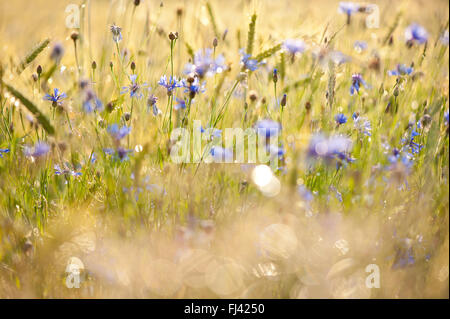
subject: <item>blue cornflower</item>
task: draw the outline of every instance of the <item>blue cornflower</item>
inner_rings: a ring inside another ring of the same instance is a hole
[[[119,93],[122,94],[126,93],[129,91],[131,99],[132,98],[135,98],[134,97],[139,99],[143,97],[143,95],[140,91],[142,86],[143,87],[147,87],[147,83],[138,84],[137,79],[137,75],[135,74],[133,74],[129,76],[131,83],[128,87],[126,86],[122,87],[122,91]]]
[[[190,75],[192,74],[197,75],[201,78],[205,76],[211,76],[216,73],[220,73],[227,69],[227,67],[225,64],[225,58],[221,53],[215,60],[212,56],[213,50],[208,48],[206,49],[197,51],[194,56],[194,62],[186,64],[185,68],[184,73]]]
[[[396,256],[394,263],[392,266],[392,269],[398,269],[406,267],[414,264],[415,260],[412,249],[410,246],[406,251],[404,248],[401,248],[397,249]]]
[[[353,113],[352,117],[353,119],[355,128],[360,132],[365,135],[370,137],[371,135],[371,122],[364,117],[359,116],[359,114],[355,113]]]
[[[363,41],[355,41],[353,46],[354,48],[357,52],[361,52],[367,50],[368,46],[367,42]]]
[[[184,99],[180,99],[176,98],[177,105],[176,103],[174,106],[174,108],[175,110],[184,109],[186,108],[186,101]]]
[[[162,113],[161,109],[160,111],[156,104],[158,99],[155,95],[152,94],[148,96],[147,101],[147,111],[151,106],[154,116],[156,116]]]
[[[428,33],[425,28],[420,25],[416,23],[413,23],[406,28],[405,33],[405,38],[408,45],[411,45],[415,43],[422,44],[428,41]]]
[[[226,149],[220,146],[213,146],[210,151],[210,153],[213,158],[214,162],[218,163],[227,162],[232,162],[233,160],[233,151],[229,149]]]
[[[445,111],[444,114],[444,124],[447,126],[449,126],[449,121],[450,123],[449,118],[449,111]]]
[[[360,5],[356,3],[352,2],[340,2],[339,4],[338,11],[339,13],[348,15],[348,16],[359,11],[360,7]]]
[[[10,149],[6,148],[2,149],[1,147],[0,149],[0,158],[3,158],[3,154],[9,153],[10,151]]]
[[[57,63],[59,63],[61,59],[64,54],[64,49],[63,45],[59,42],[56,42],[53,46],[50,56],[50,58],[56,62]]]
[[[306,201],[309,202],[313,200],[314,198],[314,196],[312,192],[302,184],[297,187],[297,191],[301,198]]]
[[[361,74],[357,73],[356,73],[352,75],[352,84],[350,88],[350,94],[354,96],[355,90],[358,94],[361,86],[361,84],[365,87],[367,88],[368,86],[366,82],[364,80]]]
[[[208,136],[207,136],[208,138],[213,137],[220,138],[222,133],[222,130],[215,128],[208,128],[204,129],[201,125],[200,128],[199,127],[201,133],[205,133],[207,131]]]
[[[340,113],[335,116],[335,120],[338,125],[345,124],[347,121],[347,117],[342,113]]]
[[[112,156],[115,159],[120,159],[121,161],[125,161],[129,159],[129,158],[128,154],[133,152],[132,150],[128,150],[121,147],[118,147],[117,150],[110,148],[105,148],[102,150],[106,153],[105,154]]]
[[[258,121],[254,127],[258,130],[258,134],[262,136],[265,136],[266,139],[271,137],[273,136],[277,136],[281,131],[281,127],[280,123],[277,122],[269,119],[265,119]]]
[[[83,104],[83,108],[86,113],[90,113],[94,111],[99,111],[100,113],[103,109],[103,103],[102,103],[91,89],[86,89]]]
[[[283,43],[283,47],[285,51],[289,52],[291,55],[295,55],[300,54],[304,52],[306,48],[306,45],[304,41],[303,40],[291,39],[286,39]]]
[[[43,142],[37,142],[34,147],[25,147],[24,153],[26,155],[24,156],[39,157],[46,155],[50,150],[50,146],[47,143]]]
[[[286,152],[283,146],[283,145],[278,146],[276,145],[270,144],[266,144],[266,149],[272,157],[273,156],[278,157],[282,157],[284,156]]]
[[[131,127],[123,126],[120,129],[118,125],[119,124],[113,124],[109,126],[107,130],[110,135],[115,139],[119,141],[120,140],[129,134],[131,130]]]
[[[352,162],[354,161],[349,155],[352,146],[352,142],[349,138],[339,135],[328,137],[328,138],[321,134],[315,134],[312,138],[309,144],[308,151],[308,156],[314,158],[322,158],[328,161],[333,159],[337,159],[341,160],[345,162]]]
[[[182,87],[186,88],[185,89],[184,93],[189,93],[191,98],[194,98],[196,94],[205,92],[205,82],[201,83],[200,82],[198,78],[196,77],[193,82],[190,82],[183,79],[181,82]]]
[[[181,82],[176,79],[176,77],[172,78],[172,75],[169,80],[168,82],[166,75],[165,75],[161,77],[158,83],[160,85],[166,88],[167,89],[167,93],[168,95],[172,95],[173,91],[177,88],[181,87]]]
[[[62,169],[61,168],[59,165],[55,164],[54,167],[55,175],[71,175],[77,177],[82,175],[82,173],[77,171],[66,168]]]
[[[121,41],[122,39],[122,35],[121,31],[122,29],[118,26],[114,24],[112,26],[111,24],[110,31],[112,32],[113,36],[113,41],[117,43]]]
[[[416,123],[416,128],[413,127],[415,126],[411,126],[410,133],[408,134],[406,138],[402,139],[402,142],[405,143],[404,147],[410,151],[412,156],[414,156],[414,154],[418,154],[423,147],[424,146],[415,142],[415,138],[421,134],[415,128],[420,129],[420,121]]]
[[[257,67],[261,64],[255,59],[251,59],[251,55],[246,53],[245,53],[244,49],[240,49],[239,52],[241,56],[241,60],[240,61],[243,67],[251,71],[254,71],[259,68]]]
[[[396,69],[388,71],[388,75],[391,76],[409,75],[414,71],[413,67],[407,67],[406,65],[402,64],[397,64]]]
[[[62,104],[62,100],[66,98],[67,97],[66,93],[60,92],[59,89],[55,88],[54,87],[54,92],[52,95],[48,94],[45,95],[43,99],[46,100],[51,101],[53,106],[55,107]]]

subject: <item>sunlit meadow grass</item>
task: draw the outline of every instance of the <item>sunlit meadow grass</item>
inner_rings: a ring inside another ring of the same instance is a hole
[[[64,1],[0,1],[0,298],[431,298],[448,298],[449,276],[449,104],[448,1],[378,1],[379,27],[368,27],[365,2],[352,15],[338,12],[339,1],[138,1]],[[254,168],[257,163],[191,163],[175,164],[171,158],[170,130],[183,126],[193,131],[193,120],[200,120],[204,128],[252,128],[266,118],[281,124],[278,162],[271,167],[276,189],[260,187],[267,167]],[[175,88],[171,94],[159,83],[162,76],[184,78],[184,87]],[[64,12],[72,2],[80,9],[80,28],[66,27],[73,11]],[[375,264],[379,270],[379,287],[368,286],[366,266]],[[81,266],[79,288],[67,285],[73,263]],[[211,49],[212,60],[202,66],[193,56],[202,49]],[[194,77],[205,83],[205,89],[191,94]],[[414,29],[409,42],[405,30],[415,22],[427,30]],[[195,63],[196,67],[185,73],[187,63]],[[239,50],[250,55],[243,62]]]

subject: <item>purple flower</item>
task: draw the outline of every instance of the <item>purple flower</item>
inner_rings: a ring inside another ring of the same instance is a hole
[[[250,70],[250,71],[254,71],[259,68],[257,67],[261,64],[255,59],[251,59],[251,55],[246,53],[245,53],[244,49],[240,49],[239,54],[240,52],[241,57],[241,61],[240,59],[241,64],[244,68]]]
[[[283,145],[279,146],[271,144],[266,144],[266,148],[270,155],[272,156],[279,157],[283,157],[285,154],[286,153],[284,148]]]
[[[166,75],[165,75],[161,77],[158,83],[160,85],[166,88],[167,90],[168,95],[171,95],[173,91],[177,88],[181,87],[181,82],[176,79],[176,77],[172,78],[172,75],[169,80],[168,82]]]
[[[213,128],[209,127],[205,129],[201,126],[200,125],[200,129],[199,127],[201,133],[205,133],[205,131],[208,138],[214,137],[219,138],[220,138],[222,133],[222,130],[215,128]]]
[[[6,148],[0,148],[0,158],[3,158],[3,154],[9,153],[10,151],[10,149]]]
[[[405,33],[405,38],[407,42],[407,43],[411,45],[415,43],[422,44],[428,41],[428,33],[425,28],[424,28],[420,25],[416,23],[413,23],[406,28]]]
[[[338,125],[345,124],[347,121],[347,117],[342,113],[340,113],[335,116],[335,120]]]
[[[417,130],[421,128],[421,125],[419,120],[416,125],[416,129],[412,124],[410,130],[406,137],[407,138],[401,139],[404,144],[404,146],[405,150],[409,150],[412,158],[414,154],[418,154],[423,147],[423,145],[416,143],[415,138],[419,136],[420,136],[420,134]]]
[[[114,23],[112,26],[111,24],[110,30],[113,35],[113,41],[117,43],[121,41],[122,39],[122,35],[121,31],[122,29],[116,25]]]
[[[45,155],[50,151],[50,147],[47,143],[43,142],[37,142],[34,147],[25,147],[25,152],[24,150],[25,156],[37,157],[40,157]]]
[[[233,151],[219,146],[213,146],[210,151],[211,156],[212,155],[214,162],[218,163],[227,162],[232,162],[233,160]]]
[[[143,95],[140,91],[142,86],[143,87],[147,87],[147,83],[142,83],[140,86],[137,82],[137,75],[134,74],[129,76],[131,83],[128,87],[124,86],[123,88],[122,86],[122,91],[119,93],[122,94],[126,93],[129,91],[131,99],[132,98],[135,98],[134,97],[139,99],[143,97]]]
[[[356,51],[361,52],[367,50],[368,46],[367,42],[363,41],[355,41],[353,46]]]
[[[205,82],[201,83],[197,77],[195,77],[193,82],[191,82],[191,83],[183,79],[181,82],[181,86],[185,88],[185,93],[190,93],[191,96],[194,96],[199,93],[204,93],[205,91]]]
[[[308,156],[311,158],[322,158],[328,161],[336,159],[346,162],[351,162],[355,161],[348,155],[352,147],[352,142],[349,138],[339,135],[328,137],[328,138],[321,134],[316,134],[318,135],[313,136],[310,142],[308,149]]]
[[[356,3],[352,2],[341,2],[339,3],[338,12],[340,13],[350,15],[359,11],[360,7],[360,5]]]
[[[306,45],[304,41],[303,40],[291,39],[287,39],[283,42],[283,46],[284,50],[288,51],[291,55],[295,55],[304,52],[306,48]]]
[[[360,132],[365,135],[370,137],[371,135],[371,122],[364,117],[359,116],[356,112],[352,116],[354,123],[355,128]]]
[[[277,136],[281,131],[281,127],[280,123],[274,121],[269,119],[265,119],[258,121],[254,127],[258,130],[258,134],[262,136],[265,136],[266,139],[271,137],[272,136]]]
[[[174,105],[174,108],[175,110],[184,109],[186,108],[186,101],[184,99],[180,99],[176,98],[177,104]]]
[[[364,80],[361,74],[357,73],[356,73],[352,75],[352,84],[350,88],[350,94],[354,96],[355,90],[358,94],[361,86],[362,85],[366,88],[368,87],[367,83]]]
[[[59,63],[61,59],[64,54],[64,49],[63,45],[59,42],[58,42],[56,43],[55,43],[52,49],[50,56],[50,58],[56,62],[57,63]]]
[[[188,63],[185,67],[184,73],[189,75],[191,74],[195,74],[202,78],[205,76],[211,76],[216,73],[220,73],[227,69],[223,55],[220,55],[214,60],[212,56],[213,50],[208,48],[209,49],[200,50],[195,53],[193,63]]]
[[[43,99],[46,100],[51,101],[53,106],[61,105],[62,104],[62,100],[66,98],[67,96],[66,94],[62,92],[60,94],[59,89],[55,88],[54,87],[54,92],[52,95],[48,94],[45,95]]]
[[[312,201],[314,198],[314,196],[310,190],[308,189],[303,185],[299,185],[297,188],[297,191],[301,198],[308,202]]]
[[[123,126],[120,129],[118,125],[119,124],[113,124],[109,126],[107,130],[110,135],[115,139],[118,141],[120,140],[129,134],[131,130],[131,127]]]
[[[147,111],[151,106],[154,116],[158,116],[157,115],[162,113],[159,109],[156,104],[158,99],[155,95],[152,94],[148,96],[147,101]]]
[[[86,113],[90,113],[94,111],[99,111],[100,113],[103,109],[103,103],[99,100],[95,94],[92,89],[86,89],[85,91],[85,95],[83,103],[83,108]]]
[[[62,169],[61,168],[59,165],[55,164],[54,167],[55,175],[71,175],[75,177],[81,176],[83,174],[80,172],[78,172],[74,170],[66,168]]]
[[[105,154],[112,156],[114,159],[118,159],[121,161],[125,161],[129,159],[129,158],[128,154],[134,151],[130,150],[128,150],[118,146],[117,151],[111,148],[105,148],[102,150],[106,153]]]
[[[407,67],[406,65],[402,64],[397,64],[396,69],[388,71],[388,75],[391,76],[409,75],[415,70],[411,67]]]

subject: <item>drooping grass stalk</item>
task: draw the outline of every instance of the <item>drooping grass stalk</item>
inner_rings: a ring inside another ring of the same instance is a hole
[[[37,106],[33,103],[20,92],[16,89],[8,84],[4,83],[5,86],[8,91],[15,97],[20,100],[25,107],[33,114],[48,134],[52,135],[56,132],[55,131],[53,127],[50,123],[46,116],[39,110]]]

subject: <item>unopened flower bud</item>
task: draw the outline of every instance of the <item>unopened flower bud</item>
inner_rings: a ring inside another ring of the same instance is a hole
[[[39,76],[42,72],[42,66],[40,65],[39,64],[36,70],[36,71]]]
[[[213,47],[217,47],[218,43],[218,39],[215,37],[213,40]]]
[[[97,67],[96,61],[93,61],[91,66],[94,71]]]
[[[283,96],[281,100],[280,104],[283,108],[286,104],[287,100],[287,94],[283,94]]]
[[[251,102],[253,102],[257,100],[258,99],[258,95],[256,91],[253,90],[249,92],[249,97]]]
[[[274,68],[273,71],[273,79],[274,83],[277,83],[278,79],[278,72],[276,68]]]
[[[134,61],[132,62],[131,63],[130,67],[133,72],[136,68],[136,65]]]
[[[170,32],[168,37],[169,37],[170,40],[173,41],[177,39],[178,39],[178,32]]]
[[[311,108],[311,104],[308,100],[305,104],[305,108],[307,112],[309,112]]]
[[[110,102],[106,105],[106,109],[110,114],[114,109],[114,104],[111,102]]]
[[[72,40],[75,41],[79,38],[79,36],[78,32],[73,32],[70,37],[71,37]]]
[[[399,90],[398,87],[395,87],[394,92],[393,90],[393,94],[396,98],[399,94]]]

